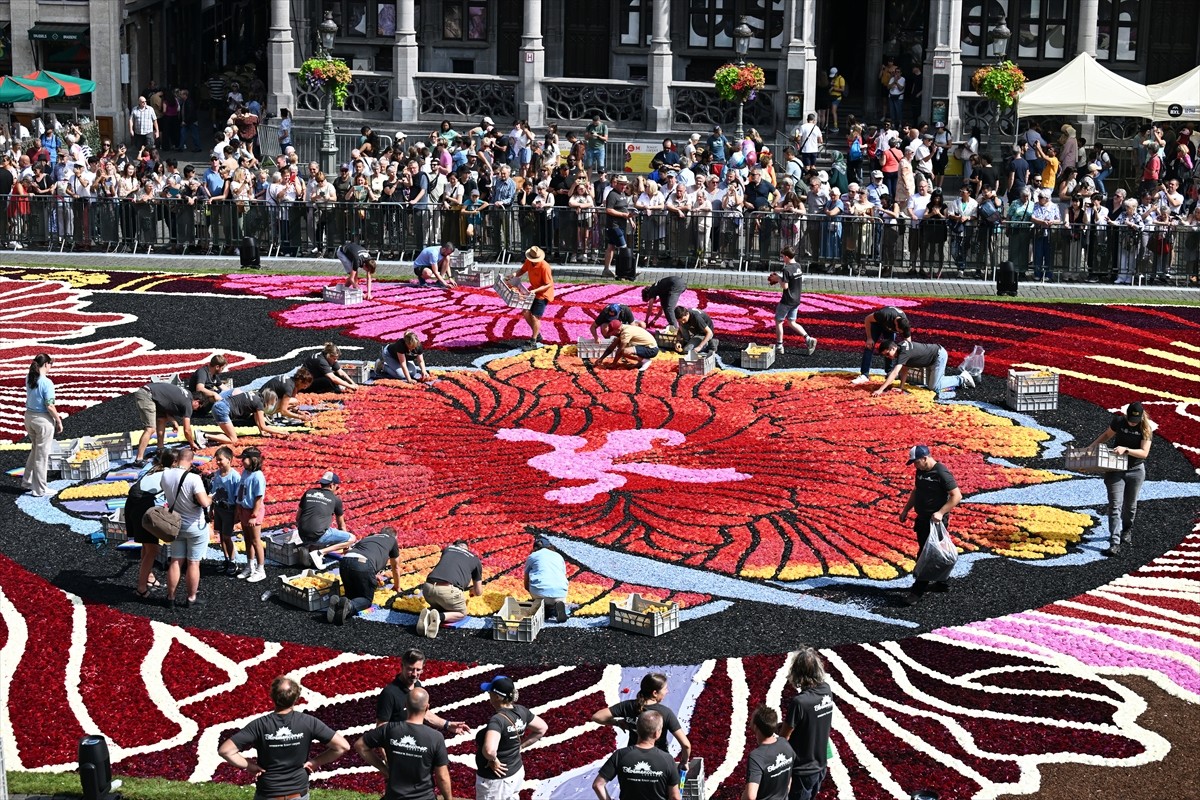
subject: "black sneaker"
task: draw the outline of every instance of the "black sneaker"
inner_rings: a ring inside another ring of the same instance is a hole
[[[341,595],[333,594],[330,598],[326,611],[326,622],[332,624],[341,624],[342,620],[339,613],[339,606],[342,601]]]
[[[565,601],[560,599],[552,602],[551,607],[553,614],[553,621],[560,624],[566,622],[568,617],[567,608]]]
[[[944,582],[935,582],[930,585],[929,590],[930,592],[946,593],[950,591],[950,587],[948,583],[943,581]]]
[[[1112,542],[1108,548],[1103,551],[1103,555],[1110,557],[1117,557],[1122,555],[1124,549],[1121,543],[1119,542]]]

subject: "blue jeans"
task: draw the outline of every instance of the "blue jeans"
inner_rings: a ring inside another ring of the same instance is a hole
[[[1111,168],[1100,171],[1095,177],[1096,188],[1101,195],[1107,196],[1107,192],[1104,181],[1111,173]]]
[[[926,387],[938,393],[938,400],[942,400],[944,392],[956,389],[961,385],[961,378],[957,375],[946,375],[945,372],[948,360],[948,354],[944,348],[939,347],[937,360],[933,366],[926,369]]]
[[[189,149],[196,153],[201,150],[199,125],[197,121],[181,125],[180,134],[180,149],[185,150]]]
[[[1050,262],[1053,249],[1050,237],[1046,234],[1035,232],[1033,246],[1033,262],[1035,278],[1040,279],[1044,277],[1053,280],[1053,266]]]
[[[893,331],[885,330],[883,326],[876,322],[871,322],[871,334],[872,340],[876,343],[883,341],[896,341],[896,333]],[[862,354],[862,360],[860,366],[860,374],[865,376],[870,373],[874,355],[874,348],[868,348],[864,347]],[[891,360],[885,358],[885,372],[890,372],[892,363]]]
[[[354,538],[350,533],[340,530],[336,528],[330,527],[314,542],[308,543],[310,547],[323,548],[350,541]]]
[[[401,373],[401,364],[399,360],[391,355],[387,350],[386,344],[382,349],[381,359],[382,361],[382,371],[388,377],[398,379],[403,379],[404,377]],[[419,380],[421,376],[421,372],[418,364],[415,359],[406,357],[405,363],[407,367],[408,375],[412,380]]]
[[[583,165],[585,169],[595,168],[602,171],[606,165],[606,149],[602,147],[594,150],[589,148],[585,150]]]
[[[888,116],[894,123],[899,124],[903,118],[903,96],[894,96],[889,94],[888,101]]]

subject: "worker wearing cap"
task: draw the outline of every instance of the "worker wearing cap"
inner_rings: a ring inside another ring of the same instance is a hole
[[[933,522],[940,522],[948,528],[950,511],[961,502],[962,494],[954,477],[947,467],[934,459],[928,446],[916,445],[910,449],[907,464],[916,467],[914,488],[899,516],[900,523],[906,522],[910,511],[916,512],[914,527],[918,540],[917,553],[921,552],[929,536]],[[916,580],[907,599],[909,605],[916,603],[930,587],[929,582]],[[932,584],[932,591],[944,592],[950,589],[945,581]]]
[[[345,530],[344,506],[339,496],[340,479],[337,474],[331,471],[326,471],[319,478],[318,485],[305,491],[300,500],[296,521],[296,525],[302,542],[312,548],[319,549],[329,547],[353,540],[353,536]],[[320,559],[319,554],[314,562]]]
[[[590,327],[590,335],[593,340],[598,340],[600,334],[614,318],[625,324],[633,324],[635,320],[632,310],[626,305],[618,303],[610,303],[604,307],[594,320]]]
[[[1149,455],[1153,434],[1153,426],[1140,401],[1129,404],[1123,413],[1118,413],[1113,416],[1107,429],[1092,442],[1088,449],[1093,449],[1104,443],[1113,442],[1113,454],[1127,456],[1127,469],[1104,472],[1104,477],[1108,498],[1110,546],[1103,553],[1108,556],[1119,556],[1124,547],[1132,545],[1132,527],[1136,516],[1138,496],[1145,479],[1145,460]]]
[[[547,723],[530,710],[516,703],[519,693],[512,678],[497,674],[492,680],[482,683],[479,688],[488,694],[488,698],[494,712],[483,730],[483,737],[477,746],[476,761],[477,773],[475,797],[479,800],[516,800],[524,782],[524,769],[521,751],[528,748],[544,736],[548,729]]]
[[[545,535],[535,536],[533,550],[525,563],[524,574],[524,585],[533,600],[546,600],[546,616],[550,618],[552,610],[554,620],[561,623],[566,621],[566,600],[568,592],[568,579],[565,561],[560,553],[554,549],[552,541]]]

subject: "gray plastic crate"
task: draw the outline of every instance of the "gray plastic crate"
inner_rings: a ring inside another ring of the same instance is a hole
[[[302,544],[297,533],[293,527],[280,530],[264,531],[262,537],[265,549],[266,558],[284,566],[307,566],[311,564],[306,546]]]
[[[694,757],[688,762],[686,776],[681,789],[682,800],[707,800],[705,784],[705,770],[704,759],[700,757]]]
[[[463,271],[472,270],[475,263],[474,250],[455,250],[450,256],[450,266],[453,271]]]
[[[530,309],[536,297],[522,284],[511,285],[497,274],[493,283],[493,287],[504,303],[510,307],[518,309]]]
[[[110,466],[108,452],[101,449],[100,454],[74,465],[70,460],[65,461],[61,469],[62,478],[75,481],[91,480],[99,477],[109,470]]]
[[[577,349],[580,360],[597,360],[602,356],[612,342],[612,339],[607,339],[593,340],[589,338],[580,337],[577,342]]]
[[[511,597],[507,597],[498,612],[491,617],[493,640],[520,642],[533,642],[545,625],[545,613],[543,600],[523,602]]]
[[[1059,374],[1040,371],[1022,371],[1011,369],[1008,372],[1006,387],[1006,404],[1010,409],[1022,412],[1056,410],[1058,406],[1059,382]]]
[[[374,370],[375,362],[356,360],[342,360],[337,363],[338,368],[344,370],[355,383],[361,384],[369,382],[371,373]]]
[[[716,353],[703,356],[695,354],[690,358],[685,356],[679,360],[678,371],[679,375],[706,375],[713,371],[716,367]]]
[[[320,573],[316,570],[307,569],[296,575],[290,576],[280,576],[281,585],[277,595],[285,602],[304,611],[316,611],[326,608],[334,592],[341,593],[340,578],[334,578],[326,585],[321,588],[308,588],[296,586],[294,582],[300,579],[322,576],[329,579],[329,573]]]
[[[745,369],[762,370],[768,369],[774,364],[776,357],[776,352],[773,347],[759,355],[753,355],[750,351],[750,345],[744,350],[740,352],[740,361],[741,367]]]
[[[1093,474],[1101,474],[1114,471],[1124,471],[1128,469],[1128,456],[1123,454],[1115,454],[1107,445],[1100,444],[1095,449],[1067,447],[1065,455],[1065,465],[1067,469],[1077,472]]]
[[[677,629],[679,625],[679,608],[677,603],[656,602],[643,599],[638,593],[632,593],[627,604],[610,603],[609,616],[609,628],[655,637]],[[667,610],[661,613],[651,608],[665,606]]]
[[[323,300],[330,303],[342,305],[348,305],[359,304],[363,302],[363,294],[361,289],[356,287],[348,287],[340,283],[324,287],[322,294]]]
[[[478,270],[473,268],[459,274],[455,280],[461,286],[466,286],[476,288],[484,288],[493,286],[497,276],[495,271],[486,269]]]

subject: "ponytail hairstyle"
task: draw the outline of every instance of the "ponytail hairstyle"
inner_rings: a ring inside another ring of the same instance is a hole
[[[47,365],[52,364],[52,359],[50,355],[43,353],[35,356],[31,363],[26,382],[27,388],[31,389],[36,388],[38,381],[41,376],[41,369]]]
[[[292,377],[297,392],[305,390],[313,384],[313,376],[309,370],[305,367],[301,365],[296,371]]]
[[[419,349],[421,346],[421,342],[419,336],[414,332],[411,331],[404,334],[403,341],[410,352]]]
[[[254,472],[261,471],[263,459],[261,451],[258,447],[252,446],[244,449],[241,454],[241,458],[243,461],[246,472]]]
[[[826,678],[823,662],[817,650],[809,646],[803,646],[794,655],[789,672],[789,682],[799,691],[803,691],[825,682]]]
[[[332,342],[325,342],[323,349],[323,355],[328,359],[336,360],[340,359],[340,349]]]
[[[659,672],[647,673],[642,679],[636,701],[639,713],[652,703],[654,694],[663,689],[667,686],[668,680],[667,676],[663,673]]]

